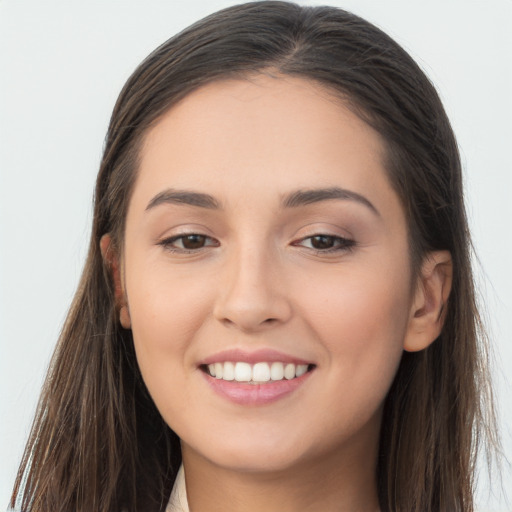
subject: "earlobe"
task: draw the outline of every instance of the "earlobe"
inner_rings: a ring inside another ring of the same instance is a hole
[[[100,242],[100,249],[104,263],[109,270],[114,286],[114,291],[116,306],[118,312],[121,325],[126,329],[131,328],[131,321],[126,296],[122,280],[120,260],[116,250],[114,249],[111,238],[109,234],[102,235]]]
[[[119,316],[120,322],[123,328],[128,329],[132,328],[131,327],[131,320],[128,308],[126,304],[122,306],[121,307],[119,311]]]
[[[453,263],[449,251],[435,251],[427,254],[423,262],[420,274],[418,279],[410,313],[409,323],[404,343],[404,350],[412,352],[419,351],[428,347],[440,334],[443,326],[447,304],[452,285]]]

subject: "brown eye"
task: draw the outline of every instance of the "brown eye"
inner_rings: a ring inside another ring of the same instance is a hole
[[[303,239],[296,242],[293,245],[305,247],[306,248],[315,251],[320,254],[348,251],[352,249],[356,244],[355,240],[344,238],[339,236],[324,234],[317,234]]]
[[[198,251],[205,248],[212,247],[216,247],[220,244],[214,239],[205,235],[194,233],[179,235],[161,241],[159,244],[169,251],[179,253],[186,253]]]
[[[182,245],[184,249],[192,250],[201,248],[205,246],[207,238],[206,236],[197,234],[192,234],[181,237]]]
[[[337,241],[336,237],[325,235],[317,235],[310,238],[311,242],[311,246],[315,249],[320,250],[330,249],[334,247]]]

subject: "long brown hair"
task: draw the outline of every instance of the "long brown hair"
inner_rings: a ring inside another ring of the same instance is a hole
[[[416,271],[427,251],[449,249],[453,260],[453,285],[442,334],[429,348],[417,353],[405,353],[384,407],[377,474],[380,504],[383,511],[473,511],[474,463],[481,434],[493,435],[492,410],[485,346],[479,342],[481,332],[471,269],[469,236],[463,201],[461,167],[455,138],[436,91],[418,66],[398,44],[372,24],[340,9],[328,7],[301,7],[292,3],[268,1],[233,6],[207,17],[158,47],[134,72],[120,94],[112,115],[96,187],[93,231],[85,268],[50,367],[10,503],[28,511],[155,511],[164,510],[181,460],[179,440],[162,419],[146,389],[137,365],[131,333],[119,324],[112,281],[100,253],[99,243],[102,236],[110,232],[115,247],[121,249],[128,202],[137,173],[138,153],[145,134],[171,106],[192,91],[211,81],[266,72],[302,77],[319,83],[333,91],[382,136],[386,144],[386,170],[407,215],[412,259]]]

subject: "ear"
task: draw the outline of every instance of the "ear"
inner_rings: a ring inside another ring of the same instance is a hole
[[[131,320],[123,284],[122,279],[121,267],[119,255],[113,246],[112,240],[109,234],[102,235],[100,242],[100,249],[104,263],[110,271],[114,286],[114,291],[116,306],[119,311],[120,324],[126,329],[131,328]]]
[[[428,253],[422,264],[421,272],[418,278],[411,308],[408,327],[404,343],[404,350],[412,352],[419,351],[424,349],[437,339],[441,332],[444,322],[448,298],[451,290],[453,269],[451,254],[447,251],[436,251]]]

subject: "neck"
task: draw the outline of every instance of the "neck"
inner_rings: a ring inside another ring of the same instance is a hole
[[[296,464],[293,468],[270,471],[239,471],[217,465],[203,457],[184,444],[182,448],[186,479],[187,493],[190,511],[213,512],[227,512],[233,510],[240,512],[314,512],[375,512],[379,510],[376,479],[377,442],[357,446],[357,440],[352,446]]]

